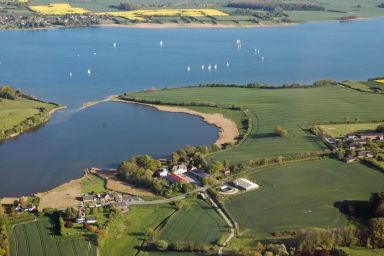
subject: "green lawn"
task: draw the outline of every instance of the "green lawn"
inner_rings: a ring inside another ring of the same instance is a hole
[[[206,88],[198,87],[163,90],[147,92],[130,93],[129,96],[145,99],[160,100],[167,102],[180,102],[201,101],[214,102],[221,106],[228,106],[235,105],[248,108],[253,121],[253,129],[247,140],[240,146],[232,150],[224,151],[212,155],[212,159],[221,160],[226,159],[233,163],[237,163],[252,159],[258,159],[280,155],[288,155],[321,150],[325,149],[325,145],[315,136],[303,129],[317,123],[322,123],[332,121],[341,121],[346,117],[353,119],[358,118],[363,122],[369,122],[375,120],[382,120],[384,115],[384,109],[379,107],[383,101],[383,95],[368,93],[364,93],[338,85],[306,89],[257,89],[235,88]],[[273,132],[277,124],[288,130],[289,134],[287,138],[276,137]]]
[[[186,201],[186,205],[173,215],[160,234],[160,239],[171,241],[188,241],[206,243],[215,243],[224,235],[229,233],[229,228],[221,217],[207,202],[197,199]]]
[[[343,137],[348,134],[356,132],[373,131],[377,128],[377,126],[381,124],[382,123],[355,123],[353,124],[339,124],[323,125],[319,125],[320,128],[323,129],[324,133],[336,138],[339,137]]]
[[[97,176],[89,173],[85,175],[84,179],[82,179],[81,184],[81,193],[91,193],[92,191],[96,193],[106,192],[105,185],[105,180],[104,180]]]
[[[37,101],[25,99],[12,100],[4,99],[0,99],[0,130],[7,130],[12,128],[26,119],[34,115],[39,113],[39,108],[46,108],[48,111],[58,106],[53,104]]]
[[[360,164],[345,164],[336,160],[318,160],[298,163],[285,166],[262,169],[250,175],[250,179],[262,185],[259,189],[236,195],[225,201],[225,206],[238,223],[242,231],[247,231],[251,234],[265,234],[273,231],[297,229],[307,227],[339,227],[346,224],[347,218],[333,204],[346,200],[368,200],[372,192],[382,191],[384,187],[384,174]]]
[[[58,235],[58,230],[57,223],[52,223],[50,218],[43,217],[35,221],[25,223],[17,224],[14,226],[9,226],[8,230],[10,242],[10,256],[17,255],[40,256],[63,255],[73,256],[80,255],[84,256],[91,255],[96,255],[97,247],[90,242],[84,240],[82,237],[78,236],[63,238]]]
[[[155,228],[176,209],[168,205],[154,205],[152,206],[134,206],[130,207],[129,212],[122,214],[120,217],[113,219],[109,225],[106,238],[100,243],[100,255],[135,255],[138,249],[144,240],[145,234],[147,228]]]

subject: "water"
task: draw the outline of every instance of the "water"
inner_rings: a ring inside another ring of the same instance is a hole
[[[71,29],[60,29],[37,31],[0,31],[0,83],[7,83],[24,89],[39,97],[70,106],[78,106],[84,102],[127,91],[134,91],[153,86],[157,87],[191,85],[210,82],[243,83],[256,81],[272,83],[279,85],[286,82],[311,82],[318,79],[329,78],[338,80],[351,79],[365,79],[383,74],[384,62],[383,44],[384,40],[384,18],[346,22],[333,22],[311,23],[300,25],[268,28],[218,29],[146,29],[100,27]],[[201,72],[201,64],[212,64],[212,72]],[[236,39],[241,39],[242,48],[237,50]],[[260,49],[260,56],[255,55],[254,48]],[[218,65],[217,71],[213,71],[214,64]],[[87,75],[87,69],[91,69],[91,76]],[[117,48],[113,47],[113,42],[117,42]],[[189,65],[192,71],[186,71]],[[161,48],[159,41],[164,41]],[[231,66],[226,67],[227,60]],[[68,76],[71,71],[73,76]],[[263,55],[265,60],[261,61]]]
[[[22,89],[40,98],[69,106],[68,110],[55,114],[52,120],[42,128],[0,145],[0,195],[17,195],[46,190],[67,180],[80,176],[83,168],[91,166],[111,167],[135,154],[147,153],[159,157],[188,144],[211,144],[217,136],[217,129],[202,122],[199,118],[180,114],[162,113],[145,107],[114,103],[104,103],[80,112],[76,111],[82,103],[115,94],[153,87],[170,87],[212,82],[232,83],[265,82],[278,85],[288,82],[312,82],[319,79],[330,78],[337,80],[352,79],[364,79],[383,75],[384,65],[384,19],[370,19],[342,23],[338,22],[311,23],[293,26],[266,28],[218,29],[160,29],[104,28],[100,27],[35,31],[0,31],[0,84],[8,84]],[[238,38],[242,43],[241,50],[235,45]],[[209,64],[213,67],[211,71],[206,70]],[[204,63],[205,71],[200,69]],[[86,74],[89,68],[92,74]]]
[[[103,103],[76,113],[58,112],[49,123],[35,132],[27,133],[14,140],[8,141],[0,146],[1,171],[0,188],[0,195],[16,195],[27,194],[51,188],[71,178],[80,176],[84,168],[95,166],[110,168],[116,167],[121,161],[129,159],[134,154],[148,154],[158,157],[165,157],[174,150],[182,147],[187,144],[196,145],[212,144],[216,139],[218,131],[216,127],[208,125],[201,121],[199,117],[188,116],[178,113],[165,113],[144,106],[121,103]]]

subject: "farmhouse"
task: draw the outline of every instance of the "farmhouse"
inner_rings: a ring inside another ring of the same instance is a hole
[[[203,183],[205,179],[211,176],[211,175],[205,172],[204,170],[200,169],[194,169],[196,170],[191,170],[187,173],[189,174],[200,181],[201,182]]]
[[[88,224],[92,224],[97,222],[97,221],[95,216],[90,216],[85,218],[85,222]]]
[[[372,158],[375,156],[371,153],[373,152],[367,151],[362,151],[358,152],[358,158]]]
[[[182,174],[187,172],[187,166],[183,163],[179,163],[181,164],[174,165],[172,168],[172,172],[175,174]]]
[[[347,163],[351,163],[356,161],[356,158],[352,156],[350,156],[350,155],[346,157],[345,162]]]
[[[165,178],[169,179],[167,180],[173,184],[176,183],[188,183],[189,181],[185,178],[177,174],[173,173],[170,174]]]
[[[255,183],[243,178],[241,178],[234,180],[233,183],[237,188],[248,191],[250,190],[259,188],[259,185]]]
[[[126,203],[122,201],[123,202],[117,202],[116,206],[119,210],[120,209],[121,212],[126,212],[128,211],[128,207]]]
[[[95,199],[93,195],[83,195],[81,199],[81,201],[85,203],[88,202],[93,202]]]

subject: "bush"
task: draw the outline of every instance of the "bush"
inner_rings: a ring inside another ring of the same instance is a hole
[[[166,251],[168,248],[168,242],[163,240],[159,240],[155,241],[153,245],[154,245],[155,249],[161,251]]]
[[[285,129],[279,126],[275,127],[274,131],[277,136],[283,137],[287,137],[288,135],[288,131]]]

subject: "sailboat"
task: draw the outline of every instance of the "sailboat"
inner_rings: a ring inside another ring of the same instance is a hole
[[[190,70],[190,66],[189,67],[188,65],[187,70],[189,73],[191,69]]]
[[[115,41],[113,44],[114,49],[115,48],[117,47],[117,43]]]
[[[163,45],[163,41],[160,41],[159,44],[161,48]]]
[[[229,66],[229,62],[227,60],[226,65],[228,68]]]
[[[218,67],[215,63],[214,68],[216,71]]]
[[[209,63],[208,68],[209,72],[211,69],[211,65]]]
[[[88,76],[89,75],[91,74],[91,70],[89,68],[87,71]]]
[[[204,70],[205,68],[204,64],[203,66],[202,64],[201,69]]]
[[[71,71],[69,74],[69,75],[71,78],[73,74],[72,73]]]

